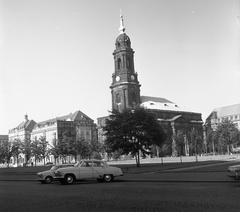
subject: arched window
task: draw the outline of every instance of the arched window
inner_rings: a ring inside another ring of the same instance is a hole
[[[119,69],[121,69],[121,58],[118,58],[117,63],[118,70]]]
[[[127,61],[127,68],[130,68],[130,59],[128,57],[126,63]]]
[[[116,96],[116,102],[117,104],[121,103],[121,98],[119,92]]]

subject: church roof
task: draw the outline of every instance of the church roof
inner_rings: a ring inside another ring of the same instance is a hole
[[[192,112],[194,111],[190,111],[185,108],[180,106],[173,102],[169,100],[164,98],[154,97],[145,96],[141,96],[141,105],[144,107],[148,109],[159,110],[177,111],[184,112]]]
[[[174,103],[164,98],[154,97],[146,96],[142,96],[140,97],[141,99],[141,103],[147,102],[150,101],[161,103]]]

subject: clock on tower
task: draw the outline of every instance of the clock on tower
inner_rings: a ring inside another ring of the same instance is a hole
[[[113,53],[114,59],[115,68],[114,72],[112,76],[112,83],[110,87],[112,95],[112,109],[114,110],[116,109],[121,111],[128,108],[133,108],[140,104],[140,85],[138,81],[138,76],[134,68],[134,52],[131,47],[131,43],[130,39],[125,32],[125,29],[123,21],[123,17],[124,16],[120,15],[120,29],[119,27],[120,35],[116,38],[115,45],[115,49]]]

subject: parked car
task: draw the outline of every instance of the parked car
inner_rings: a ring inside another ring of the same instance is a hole
[[[232,165],[234,166],[230,166],[228,167],[227,176],[231,178],[236,180],[240,180],[240,165]]]
[[[59,165],[53,165],[50,170],[45,171],[37,173],[37,180],[41,182],[43,184],[50,184],[54,179],[54,171],[60,168],[74,166],[74,164],[63,164]]]
[[[52,163],[54,162],[48,162],[44,165],[47,166],[55,165]]]
[[[75,180],[76,181],[86,179],[96,179],[100,182],[103,181],[108,182],[113,181],[115,177],[122,176],[123,176],[122,170],[121,169],[116,167],[110,166],[105,162],[100,160],[82,160],[74,165],[74,167],[70,167],[62,168],[59,169],[54,171],[54,175],[55,175],[54,179],[59,180],[63,184],[73,184]]]

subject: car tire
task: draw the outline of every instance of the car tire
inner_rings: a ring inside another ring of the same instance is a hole
[[[64,179],[65,179],[65,183],[69,185],[69,184],[73,184],[75,180],[74,176],[69,174],[67,175],[66,175]]]
[[[48,184],[50,184],[53,180],[54,179],[50,176],[47,176],[45,179],[45,183]]]
[[[113,175],[107,174],[106,175],[105,174],[103,178],[105,182],[112,182],[114,180]]]

